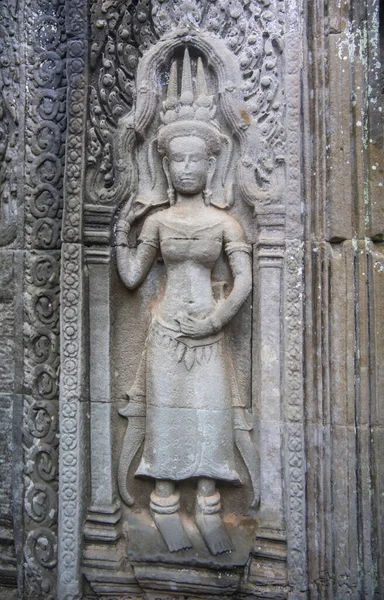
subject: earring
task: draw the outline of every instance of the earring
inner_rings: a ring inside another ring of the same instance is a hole
[[[175,204],[176,200],[175,199],[175,192],[174,188],[170,185],[167,190],[167,194],[170,206],[176,205]]]
[[[211,188],[206,187],[206,188],[203,192],[204,203],[207,207],[208,206],[211,204],[212,196],[213,196]]]

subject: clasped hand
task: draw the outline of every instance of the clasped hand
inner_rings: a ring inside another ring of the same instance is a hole
[[[214,324],[211,317],[208,317],[201,319],[191,316],[187,314],[183,314],[175,318],[179,323],[181,332],[185,335],[194,338],[199,338],[211,335],[216,332],[215,329]]]

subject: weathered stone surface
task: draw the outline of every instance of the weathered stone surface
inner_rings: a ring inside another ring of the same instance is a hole
[[[381,8],[378,0],[302,3],[295,0],[228,2],[201,0],[147,0],[131,3],[118,0],[3,0],[0,13],[0,598],[73,600],[79,598],[170,600],[177,597],[251,599],[358,598],[377,600],[384,595],[384,500],[383,323],[384,232]]]

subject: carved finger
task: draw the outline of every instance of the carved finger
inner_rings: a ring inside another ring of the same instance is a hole
[[[181,329],[182,333],[184,333],[190,335],[194,333],[195,333],[195,328],[190,327],[183,325],[181,325]]]

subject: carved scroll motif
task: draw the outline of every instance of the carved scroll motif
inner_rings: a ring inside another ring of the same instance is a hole
[[[30,53],[26,77],[28,83],[26,125],[25,203],[26,207],[26,239],[28,247],[43,249],[53,249],[60,246],[60,231],[61,227],[63,174],[66,125],[66,102],[65,73],[66,46],[64,36],[64,2],[60,1],[56,3],[44,3],[44,13],[30,2],[26,5],[26,32]]]
[[[25,315],[24,336],[24,391],[24,514],[26,534],[24,546],[25,565],[24,576],[26,597],[56,599],[58,458],[58,382],[59,360],[59,295],[60,257],[59,253],[63,199],[63,173],[66,131],[66,49],[64,1],[55,2],[26,2],[24,7],[26,52],[26,89],[24,191],[25,237],[26,248],[24,310]]]
[[[24,476],[25,494],[24,501],[26,536],[24,551],[26,560],[25,573],[27,597],[55,598],[56,584],[55,570],[57,557],[57,491],[58,469],[58,407],[59,325],[58,303],[59,297],[59,256],[57,252],[49,254],[40,253],[28,255],[26,264],[25,325],[25,389],[26,393],[24,407]]]

